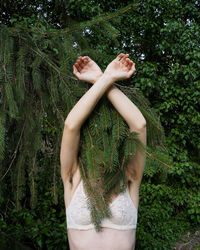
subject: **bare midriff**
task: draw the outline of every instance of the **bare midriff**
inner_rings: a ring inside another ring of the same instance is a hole
[[[104,227],[101,232],[96,232],[95,229],[86,230],[68,229],[68,238],[70,249],[71,250],[134,250],[135,248],[135,241],[136,229],[128,230],[118,230],[110,228],[106,228]]]

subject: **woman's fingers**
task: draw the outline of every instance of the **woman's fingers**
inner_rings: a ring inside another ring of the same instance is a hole
[[[83,59],[86,63],[90,61],[91,60],[88,56],[84,56]]]
[[[78,78],[80,74],[76,66],[74,64],[73,66],[73,70],[74,76],[75,74]]]
[[[77,60],[75,64],[76,65],[79,72],[81,72],[81,71],[83,68],[91,59],[87,56],[82,57],[80,56]]]
[[[122,63],[126,66],[127,65],[126,58],[130,57],[129,56],[129,54],[124,54],[124,55],[121,60]]]
[[[135,63],[131,60],[129,58],[125,58],[125,63],[124,64],[127,68],[128,70],[132,70],[132,69],[133,64],[135,68]]]
[[[82,70],[83,65],[84,67],[84,62],[82,58],[80,56],[77,61],[77,63]]]
[[[133,62],[134,61],[132,61],[128,58],[126,59],[127,63],[128,70],[130,70],[132,66]]]
[[[78,71],[80,72],[82,68],[81,67],[79,63],[77,62],[76,61],[75,65]]]
[[[81,57],[81,66],[84,67],[88,62],[88,58],[84,57]]]
[[[129,77],[136,71],[135,66],[135,64],[134,61],[129,71]]]
[[[79,71],[80,71],[84,64],[83,61],[84,60],[80,57],[79,57],[76,62],[75,64],[77,67]]]
[[[129,56],[129,54],[124,54],[124,55],[121,60],[122,64],[125,66],[127,71],[130,71],[132,67],[133,63],[134,65],[133,61],[128,58]]]
[[[76,64],[74,64],[79,72],[80,72],[81,68],[80,62],[80,58],[78,58],[75,63]]]
[[[129,69],[130,68],[129,65],[131,61],[129,58],[126,58],[124,65]]]
[[[81,56],[79,57],[78,58],[73,66],[73,72],[80,80],[82,70],[89,61],[91,61],[91,60],[88,56],[84,56],[84,57]]]
[[[125,54],[121,53],[116,57],[117,62],[118,61],[121,60]]]
[[[125,58],[124,62],[123,60],[123,63],[127,70],[128,69],[130,68],[128,66],[129,64],[128,58]]]

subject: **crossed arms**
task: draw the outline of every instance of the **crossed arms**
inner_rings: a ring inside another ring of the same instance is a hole
[[[69,171],[73,166],[77,166],[78,162],[77,158],[80,138],[80,129],[83,124],[98,102],[101,97],[105,94],[119,113],[127,123],[131,131],[135,131],[139,133],[141,141],[146,145],[146,122],[141,112],[136,106],[126,95],[113,85],[114,82],[121,80],[128,79],[135,71],[135,64],[128,58],[129,54],[119,54],[108,66],[103,74],[101,70],[97,64],[87,56],[83,57],[79,57],[73,67],[75,76],[80,80],[89,82],[94,85],[83,95],[69,113],[65,121],[61,145],[60,157],[61,167],[61,175],[64,185],[69,179]],[[140,185],[143,173],[145,157],[136,147],[136,153],[134,157],[131,161],[128,167],[135,168],[137,172],[136,176],[137,176],[136,180],[129,180],[131,181],[135,181]]]

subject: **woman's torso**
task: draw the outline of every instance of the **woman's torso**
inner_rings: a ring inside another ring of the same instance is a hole
[[[125,250],[130,250],[134,249],[136,229],[126,230],[118,230],[104,227],[102,232],[96,233],[95,229],[86,230],[68,229],[68,237],[70,248],[72,250],[95,250],[99,249],[110,250],[118,250],[116,249]],[[73,177],[72,185],[70,182],[66,182],[64,186],[64,194],[65,208],[68,208],[75,192],[81,181],[81,177],[79,168],[78,167]],[[132,201],[135,207],[138,209],[139,193],[139,187],[135,182],[131,181],[128,186],[128,190]],[[113,202],[117,197],[117,195],[111,197]],[[128,181],[129,179],[127,175]]]

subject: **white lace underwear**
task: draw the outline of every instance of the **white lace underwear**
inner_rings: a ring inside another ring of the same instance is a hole
[[[106,218],[102,221],[101,226],[104,227],[122,230],[136,229],[137,223],[137,209],[134,204],[130,196],[129,192],[128,187],[124,193],[120,193],[109,205],[112,213],[112,217],[110,219]],[[91,223],[90,212],[88,208],[86,203],[87,199],[83,186],[83,181],[81,181],[76,189],[69,206],[66,208],[66,212],[67,228],[83,230],[94,229],[94,224]]]

